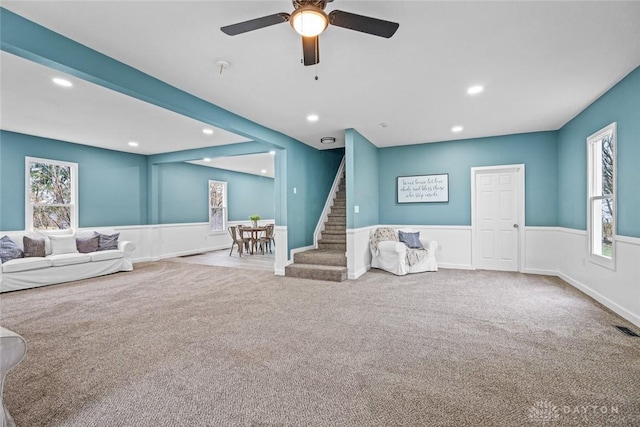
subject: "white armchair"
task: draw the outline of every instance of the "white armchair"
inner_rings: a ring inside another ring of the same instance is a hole
[[[438,242],[434,240],[429,240],[421,237],[420,242],[425,250],[412,250],[408,248],[406,244],[398,240],[397,230],[393,230],[393,235],[387,234],[389,240],[380,240],[381,236],[385,237],[384,229],[380,228],[370,232],[370,247],[372,255],[371,267],[385,270],[397,275],[405,275],[409,273],[414,273],[430,271],[437,271],[438,268],[435,253],[438,247]],[[414,232],[416,231],[402,229],[405,232]],[[375,234],[382,229],[382,233]]]

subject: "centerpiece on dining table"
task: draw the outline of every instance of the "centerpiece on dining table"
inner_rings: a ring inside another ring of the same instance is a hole
[[[258,215],[252,215],[248,217],[251,221],[253,229],[258,227],[258,221],[262,218]]]

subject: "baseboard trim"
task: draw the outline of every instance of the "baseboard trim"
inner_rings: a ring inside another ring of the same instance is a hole
[[[358,278],[365,274],[367,271],[371,269],[371,266],[369,265],[365,267],[361,269],[360,269],[354,273],[348,273],[347,278],[351,280],[357,279]]]
[[[132,263],[134,264],[144,262],[155,262],[160,260],[160,258],[156,257],[142,257],[140,258],[132,259]]]
[[[552,276],[558,276],[558,272],[556,271],[550,270],[538,269],[526,268],[521,271],[522,273],[527,274],[539,275]]]
[[[631,312],[594,290],[580,282],[561,272],[557,272],[555,275],[590,297],[594,299],[617,314],[639,327],[640,327],[640,317]]]
[[[218,250],[229,249],[231,246],[227,244],[221,245],[190,250],[171,253],[169,254],[164,254],[158,257],[153,257],[159,259],[157,260],[179,257],[184,256],[193,255],[205,252],[209,252]]]
[[[291,249],[290,252],[291,258],[287,260],[287,265],[289,265],[293,263],[293,258],[296,253],[303,252],[309,250],[311,250],[316,249],[315,245],[308,245],[310,246],[298,247],[300,248]]]
[[[476,269],[473,265],[467,264],[462,264],[442,263],[438,262],[438,268],[450,269],[471,270],[476,270]]]

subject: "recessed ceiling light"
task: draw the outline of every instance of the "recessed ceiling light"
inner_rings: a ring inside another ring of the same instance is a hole
[[[130,141],[129,143],[128,141],[128,145],[132,147],[137,147],[139,144],[138,143],[134,141]]]
[[[323,144],[331,144],[336,142],[336,138],[334,137],[324,137],[319,141]]]
[[[203,161],[208,162],[212,161],[211,160],[210,158],[204,158]]]
[[[475,85],[468,88],[467,93],[471,95],[479,94],[480,93],[484,90],[483,86],[479,85]]]
[[[214,133],[213,129],[207,128],[205,128],[201,131],[205,134],[208,135],[212,135]]]
[[[270,151],[269,152],[270,155],[274,155],[277,153],[273,150],[272,150]]]
[[[456,126],[452,127],[451,131],[454,132],[460,132],[464,129],[463,128],[462,126]]]
[[[52,81],[56,84],[60,86],[67,87],[72,87],[73,85],[70,81],[62,78],[52,78]]]
[[[262,169],[261,172],[261,173],[266,174],[267,172],[267,170],[266,169]]]
[[[307,120],[310,122],[313,122],[318,121],[319,117],[319,116],[315,114],[311,114],[307,116]]]

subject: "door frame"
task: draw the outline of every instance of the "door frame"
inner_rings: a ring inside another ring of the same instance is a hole
[[[517,182],[518,196],[518,210],[517,221],[518,225],[517,242],[517,254],[518,258],[517,265],[517,271],[520,272],[524,271],[525,242],[525,164],[513,164],[509,165],[501,165],[478,167],[471,167],[471,217],[472,265],[474,269],[478,269],[477,262],[479,255],[479,250],[478,239],[476,238],[477,226],[476,215],[477,211],[476,192],[476,177],[481,174],[488,173],[498,173],[512,170],[517,173],[518,183]]]

